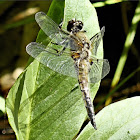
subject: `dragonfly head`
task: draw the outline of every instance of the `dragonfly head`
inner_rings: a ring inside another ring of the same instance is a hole
[[[76,20],[77,19],[72,19],[72,20],[68,22],[67,29],[67,31],[74,33],[76,33],[80,31],[83,27],[83,25],[82,21]]]

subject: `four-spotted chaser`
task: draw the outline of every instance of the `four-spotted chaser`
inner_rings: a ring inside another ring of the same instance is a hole
[[[94,111],[93,105],[90,96],[90,90],[89,83],[94,83],[98,82],[108,74],[110,69],[109,63],[107,59],[100,59],[96,58],[97,50],[105,31],[105,28],[103,27],[100,32],[96,34],[90,39],[88,39],[86,35],[86,31],[82,30],[83,26],[83,25],[82,21],[77,20],[73,19],[68,22],[67,26],[67,30],[62,29],[62,26],[57,25],[56,23],[49,18],[46,14],[42,12],[38,12],[35,16],[35,19],[41,28],[45,33],[51,40],[51,42],[46,46],[40,43],[32,42],[31,43],[27,45],[26,49],[27,53],[51,69],[61,74],[77,78],[78,80],[81,91],[83,93],[83,97],[89,118],[94,128],[96,129],[96,127]]]

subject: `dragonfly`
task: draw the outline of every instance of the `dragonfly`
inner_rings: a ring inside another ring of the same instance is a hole
[[[73,77],[78,79],[80,89],[83,95],[83,98],[89,119],[92,125],[95,129],[97,129],[95,121],[95,117],[94,108],[91,100],[90,93],[90,83],[96,83],[98,82],[108,74],[110,70],[110,66],[108,60],[106,59],[98,59],[97,56],[97,50],[100,43],[103,37],[105,31],[105,27],[101,27],[103,28],[91,38],[89,40],[84,29],[83,28],[84,25],[82,21],[74,19],[70,20],[67,25],[67,29],[62,29],[62,23],[58,25],[49,17],[44,13],[43,12],[39,12],[35,14],[35,19],[38,24],[43,31],[51,40],[49,44],[47,45],[43,45],[42,43],[32,42],[26,46],[26,49],[27,53],[40,62],[54,71],[55,71],[61,74]]]

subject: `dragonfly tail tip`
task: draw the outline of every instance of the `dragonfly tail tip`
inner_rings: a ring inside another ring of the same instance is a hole
[[[97,130],[96,124],[94,120],[92,118],[91,123],[95,130]]]

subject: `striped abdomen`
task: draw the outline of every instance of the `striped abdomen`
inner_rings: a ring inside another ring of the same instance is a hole
[[[89,85],[88,70],[88,63],[86,59],[81,59],[79,62],[78,69],[79,67],[79,72],[78,79],[81,91],[83,94],[83,99],[85,103],[85,105],[89,118],[91,122],[91,123],[95,129],[97,129],[96,127],[95,118],[93,105],[90,97],[90,90]]]

